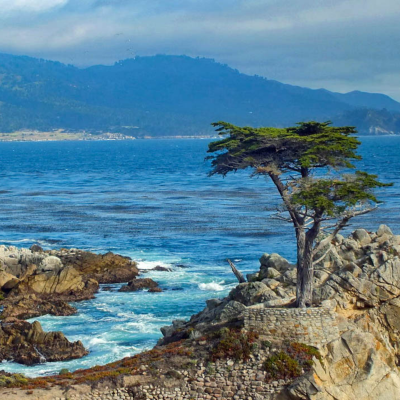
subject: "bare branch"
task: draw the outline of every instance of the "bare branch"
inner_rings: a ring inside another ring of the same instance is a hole
[[[243,275],[229,259],[227,260],[231,267],[233,272],[240,283],[245,283],[246,281],[246,280]]]
[[[328,249],[319,259],[314,261],[313,259],[313,264],[315,265],[324,260],[329,253],[330,253],[332,249],[332,245],[330,245]]]
[[[376,209],[378,207],[376,206],[370,208],[358,211],[349,211],[336,225],[335,223],[335,228],[333,232],[325,238],[318,244],[314,250],[313,254],[315,255],[316,254],[329,243],[333,240],[336,235],[345,227],[346,227],[350,219],[354,218],[354,217],[366,214]]]

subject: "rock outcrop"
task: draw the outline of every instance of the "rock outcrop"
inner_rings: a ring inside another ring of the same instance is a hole
[[[51,361],[62,361],[80,358],[88,354],[88,352],[80,341],[72,343],[68,341],[64,335],[60,332],[44,332],[39,322],[36,321],[32,324],[25,321],[21,321],[10,318],[3,321],[0,325],[0,361],[13,361],[27,365],[31,365]]]
[[[99,283],[117,283],[133,281],[139,273],[136,263],[126,257],[110,253],[101,255],[75,249],[65,249],[45,251],[38,246],[33,246],[29,249],[0,246],[0,291],[6,298],[3,302],[4,309],[3,316],[14,316],[20,318],[33,317],[49,313],[55,315],[71,315],[73,309],[64,302],[87,300],[93,298],[99,287]]]
[[[119,291],[122,292],[133,292],[145,289],[148,289],[153,292],[162,291],[158,286],[158,283],[153,280],[149,278],[146,278],[142,279],[135,279],[131,281],[126,285],[122,286]]]
[[[3,310],[1,314],[3,319],[11,317],[19,319],[28,319],[37,317],[48,314],[56,316],[69,316],[74,314],[78,311],[73,307],[64,301],[57,300],[45,299],[39,297],[34,294],[28,294],[30,295],[12,297],[7,299],[3,303]]]
[[[339,235],[317,255],[316,259],[326,255],[315,267],[314,288],[314,307],[326,307],[336,316],[335,327],[337,334],[331,335],[328,343],[321,341],[318,346],[322,356],[320,360],[315,360],[312,370],[284,387],[279,395],[261,398],[287,400],[349,400],[355,398],[359,400],[379,400],[394,399],[400,397],[400,236],[395,236],[387,226],[383,225],[374,233],[359,228],[347,238]],[[205,309],[187,321],[175,321],[173,326],[161,329],[164,337],[159,344],[165,344],[188,338],[195,338],[224,327],[245,327],[243,315],[252,315],[254,328],[264,321],[264,314],[274,316],[260,332],[274,332],[274,339],[289,335],[287,331],[279,333],[282,325],[286,329],[288,314],[282,311],[285,320],[280,321],[280,308],[291,307],[295,296],[296,268],[277,254],[264,254],[260,260],[260,272],[248,275],[248,282],[240,284],[225,298],[209,300]],[[300,318],[293,322],[293,335],[299,334],[309,328],[315,334],[322,325],[310,315],[313,326],[306,326],[309,320]],[[265,308],[279,308],[274,312],[264,313]]]

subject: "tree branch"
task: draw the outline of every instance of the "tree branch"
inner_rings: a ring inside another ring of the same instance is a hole
[[[335,228],[333,232],[325,238],[318,244],[314,250],[314,255],[316,254],[329,243],[333,240],[336,235],[345,227],[346,227],[350,219],[354,218],[354,217],[366,214],[376,209],[377,207],[378,206],[374,206],[374,207],[358,211],[355,211],[347,213],[335,226]]]
[[[236,267],[231,260],[227,259],[229,260],[227,260],[231,267],[233,272],[240,283],[245,283],[246,281],[246,280],[243,275]]]

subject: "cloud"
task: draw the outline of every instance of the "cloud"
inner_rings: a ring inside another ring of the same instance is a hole
[[[0,0],[0,13],[4,16],[8,16],[12,13],[23,12],[21,13],[36,12],[43,12],[57,8],[64,5],[68,3],[68,0]]]
[[[98,63],[110,63],[137,55],[148,55],[160,53],[211,57],[248,73],[263,75],[271,79],[315,88],[322,87],[339,91],[361,90],[387,93],[400,100],[399,70],[400,60],[400,48],[397,44],[400,34],[398,0],[311,0],[221,0],[217,2],[209,0],[84,0],[0,0],[0,51],[44,57],[82,66]],[[36,11],[35,15],[27,17],[26,10]]]

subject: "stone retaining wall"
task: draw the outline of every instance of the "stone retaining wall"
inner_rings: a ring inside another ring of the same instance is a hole
[[[227,360],[220,360],[214,363],[200,363],[193,369],[189,370],[181,369],[176,371],[176,378],[161,378],[155,381],[128,388],[109,390],[96,390],[85,395],[77,395],[71,394],[61,399],[65,400],[126,400],[130,399],[141,400],[274,400],[288,382],[281,380],[267,383],[263,363],[267,357],[271,354],[269,349],[259,349],[256,354],[251,355],[251,359],[246,362]],[[61,400],[56,398],[53,400]]]
[[[148,400],[270,400],[274,400],[288,382],[281,380],[267,383],[263,363],[273,349],[260,349],[246,362],[236,362],[232,360],[220,360],[215,363],[204,364],[200,363],[193,369],[176,371],[176,375],[173,379],[164,377],[155,381],[132,387],[112,390],[94,391],[83,396],[69,395],[67,400],[123,400],[133,399]],[[244,328],[255,330],[270,340],[282,340],[286,339],[319,347],[339,337],[339,332],[335,312],[325,308],[291,309],[274,308],[248,307],[243,314]]]
[[[326,308],[313,308],[301,309],[293,308],[289,309],[285,308],[272,308],[248,307],[243,314],[244,328],[254,330],[265,336],[271,340],[289,340],[311,345],[316,347],[320,347],[333,340],[339,338],[338,324],[335,312]]]

